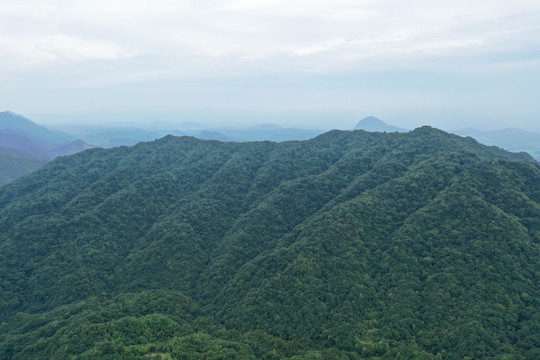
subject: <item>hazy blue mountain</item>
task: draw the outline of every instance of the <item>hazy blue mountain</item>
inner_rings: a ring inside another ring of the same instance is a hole
[[[4,147],[0,146],[0,154],[7,155],[18,158],[32,158],[32,156],[25,152],[11,148]]]
[[[0,112],[0,130],[8,130],[20,136],[24,137],[41,146],[49,148],[61,145],[73,141],[77,140],[77,139],[67,134],[61,132],[53,131],[45,127],[39,125],[27,118],[21,115],[9,111]]]
[[[205,130],[200,132],[194,137],[205,140],[233,141],[238,141],[240,140],[233,137],[228,136],[222,133],[215,131]]]
[[[24,153],[31,157],[38,158],[46,159],[50,159],[49,149],[45,148],[45,147],[34,142],[29,139],[10,130],[0,130],[0,147],[16,150]]]
[[[516,128],[510,128],[488,131],[484,131],[473,128],[468,128],[456,131],[453,133],[463,136],[470,136],[474,138],[478,141],[486,145],[497,146],[513,152],[524,151],[532,155],[535,159],[540,160],[540,134],[538,133],[524,131]]]
[[[81,125],[74,127],[65,127],[74,136],[88,143],[97,145],[101,147],[108,148],[119,146],[131,146],[143,141],[152,141],[169,134],[174,133],[174,131],[161,130],[153,131],[132,127],[87,126]]]
[[[254,141],[274,141],[305,140],[310,139],[324,132],[323,130],[304,129],[291,127],[292,128],[285,128],[275,124],[267,123],[258,124],[247,128],[237,127],[213,127],[194,122],[184,122],[177,125],[164,123],[166,124],[161,123],[159,128],[155,130],[151,130],[132,126],[127,127],[115,126],[97,126],[71,125],[62,127],[63,130],[70,133],[74,137],[79,138],[86,142],[97,145],[101,147],[108,148],[119,146],[131,146],[144,141],[152,141],[167,135],[181,136],[185,135],[203,139],[214,139],[224,141],[235,141],[239,142]],[[163,128],[164,124],[170,126],[170,129]]]
[[[239,142],[258,141],[274,141],[279,142],[293,140],[307,140],[321,134],[323,130],[316,130],[293,128],[283,128],[276,125],[272,126],[263,125],[262,128],[258,126],[247,128],[208,128],[204,130],[166,130],[152,131],[135,128],[111,128],[103,127],[86,129],[73,134],[85,141],[105,148],[109,148],[119,146],[131,146],[141,142],[155,140],[166,135],[182,136],[184,135],[191,136],[202,139],[212,139],[224,141],[235,141]]]
[[[408,130],[406,129],[387,124],[381,120],[372,116],[370,116],[365,118],[358,122],[354,129],[359,130],[363,130],[371,132],[407,132]]]
[[[0,147],[13,150],[17,152],[23,153],[28,157],[51,160],[58,156],[69,155],[88,149],[95,147],[95,146],[79,140],[71,142],[65,143],[62,145],[51,148],[47,148],[33,142],[29,139],[5,129],[4,131],[0,131]]]
[[[86,150],[91,149],[96,147],[96,146],[85,142],[81,140],[76,140],[78,141],[71,142],[50,150],[49,152],[53,158],[60,156],[70,155]]]
[[[68,143],[52,149],[48,149],[10,131],[0,131],[0,186],[38,169],[57,156],[70,155],[93,147],[92,145],[79,141]]]
[[[29,119],[21,115],[8,111],[0,112],[0,146],[2,158],[0,162],[0,185],[4,184],[37,169],[58,156],[69,155],[94,147],[93,145],[84,142],[64,133],[50,130],[33,122]]]

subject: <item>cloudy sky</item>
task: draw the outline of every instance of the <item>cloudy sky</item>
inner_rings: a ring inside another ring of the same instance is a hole
[[[384,0],[166,0],[0,0],[0,110],[12,110],[42,123],[86,121],[195,121],[213,123],[235,119],[241,123],[274,122],[278,124],[327,128],[350,128],[363,116],[374,115],[392,124],[409,128],[427,124],[445,129],[457,129],[469,126],[490,129],[514,126],[540,133],[540,2],[536,0],[418,0],[406,1]]]

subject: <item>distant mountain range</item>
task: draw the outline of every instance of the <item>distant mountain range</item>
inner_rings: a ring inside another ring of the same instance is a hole
[[[471,137],[483,144],[491,146],[496,146],[512,152],[527,152],[538,161],[540,161],[540,134],[521,130],[516,128],[508,128],[499,130],[483,131],[471,127],[464,129],[452,132],[457,135]],[[355,126],[355,130],[362,130],[372,132],[406,132],[410,130],[390,125],[372,115],[363,119]]]
[[[8,111],[0,112],[0,147],[17,150],[26,154],[32,157],[51,160],[58,156],[70,155],[83,150],[94,147],[94,146],[65,133],[51,130],[37,124],[24,116]]]
[[[454,133],[461,136],[469,136],[486,145],[497,146],[513,152],[517,152],[522,151],[527,152],[533,156],[538,161],[540,161],[540,133],[528,132],[515,128],[510,128],[498,130],[484,131],[472,128],[468,128],[456,131]]]
[[[92,126],[76,125],[65,126],[58,132],[39,125],[24,116],[8,111],[0,112],[0,148],[16,151],[8,156],[12,159],[26,158],[20,162],[22,170],[12,171],[6,168],[12,161],[4,160],[0,166],[0,172],[12,174],[3,178],[3,183],[33,170],[37,164],[43,164],[59,156],[69,155],[95,147],[111,148],[119,146],[131,146],[144,141],[152,141],[167,135],[184,136],[191,136],[201,139],[229,142],[268,141],[280,142],[294,140],[307,140],[322,134],[325,130],[294,128],[287,128],[271,123],[263,123],[244,128],[213,128],[200,123],[184,122],[177,124],[169,123],[171,129],[149,130],[133,127]],[[482,131],[471,128],[455,131],[456,135],[469,136],[484,144],[497,146],[513,152],[524,151],[532,155],[535,159],[540,160],[540,134],[527,132],[517,129],[508,129],[493,131]],[[372,115],[359,121],[353,129],[371,132],[407,132],[407,129],[388,124]],[[28,163],[30,158],[32,166],[21,165]]]
[[[111,148],[121,146],[131,146],[144,141],[152,141],[170,134],[178,136],[192,136],[200,139],[241,142],[252,141],[271,141],[306,140],[321,134],[324,130],[313,130],[294,128],[285,128],[278,125],[265,123],[245,128],[209,128],[202,124],[191,122],[184,122],[175,127],[172,123],[171,130],[147,130],[134,127],[86,126],[67,126],[65,131],[54,131],[42,126],[23,116],[10,111],[0,112],[0,148],[13,151],[5,160],[0,162],[0,174],[11,174],[1,176],[0,186],[16,178],[32,171],[36,168],[59,156],[69,155],[95,147]],[[15,167],[13,159],[25,158],[20,161],[21,166]],[[28,163],[32,165],[22,165]]]
[[[8,130],[37,144],[45,148],[53,148],[69,142],[78,140],[67,134],[51,130],[39,125],[27,118],[23,116],[10,111],[0,112],[0,130]]]
[[[0,146],[7,149],[17,150],[18,152],[26,155],[26,157],[31,157],[45,159],[49,158],[48,149],[32,141],[26,137],[20,135],[10,130],[6,129],[7,130],[0,130]]]
[[[274,141],[307,140],[326,132],[322,129],[307,129],[292,127],[283,127],[276,124],[266,123],[257,124],[246,128],[222,127],[213,127],[198,123],[184,122],[177,125],[169,124],[170,130],[149,130],[133,127],[103,126],[67,126],[62,129],[71,136],[100,147],[107,148],[126,145],[131,146],[143,141],[152,141],[167,135],[182,136],[192,136],[200,139],[241,142],[256,141]],[[387,124],[374,117],[367,117],[359,122],[355,128],[373,132],[405,132],[409,130]]]
[[[71,135],[103,148],[108,148],[125,145],[131,146],[142,141],[152,141],[167,135],[184,136],[191,136],[202,139],[208,139],[224,141],[246,142],[251,141],[274,141],[279,142],[293,140],[308,140],[324,132],[324,130],[318,130],[295,128],[286,128],[271,124],[261,124],[246,128],[236,128],[208,127],[204,129],[186,129],[172,128],[168,130],[159,130],[153,131],[130,127],[108,127],[104,126],[98,127],[80,128],[75,130],[71,129]]]
[[[0,186],[5,184],[19,177],[27,174],[39,168],[51,160],[59,156],[69,155],[94,147],[93,145],[77,140],[68,134],[51,130],[37,124],[24,116],[8,111],[0,112]]]

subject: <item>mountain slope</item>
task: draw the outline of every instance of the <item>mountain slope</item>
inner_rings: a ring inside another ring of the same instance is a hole
[[[91,145],[80,141],[75,141],[68,135],[58,132],[53,131],[41,126],[22,116],[8,111],[0,112],[0,149],[4,149],[0,154],[0,186],[29,173],[41,167],[49,160],[51,160],[58,156],[69,155],[94,147]]]
[[[159,354],[180,358],[409,358],[442,359],[513,357],[534,359],[538,354],[538,292],[540,223],[540,167],[527,154],[514,154],[424,126],[406,134],[331,131],[308,141],[227,143],[169,136],[153,142],[107,150],[95,149],[51,162],[41,170],[0,189],[0,328],[0,358],[146,358]]]
[[[46,128],[35,123],[29,119],[21,115],[8,111],[0,112],[0,130],[8,130],[18,135],[26,138],[33,142],[37,143],[39,145],[47,148],[61,145],[67,142],[75,140],[68,135],[63,133],[53,131]]]
[[[33,157],[39,159],[49,159],[50,157],[49,150],[46,148],[33,142],[27,138],[19,135],[9,130],[2,130],[0,133],[0,147],[14,150],[25,153],[27,157]]]
[[[55,157],[61,156],[72,155],[82,151],[90,149],[95,147],[94,145],[87,143],[81,140],[77,140],[52,149],[49,152],[52,158],[57,158]]]

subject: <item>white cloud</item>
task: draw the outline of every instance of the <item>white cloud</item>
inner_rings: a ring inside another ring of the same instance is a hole
[[[480,0],[476,1],[397,1],[387,0],[371,1],[333,0],[200,0],[166,1],[130,0],[104,1],[20,0],[16,2],[3,0],[0,9],[0,45],[4,54],[10,54],[1,62],[7,70],[21,63],[35,65],[56,61],[106,60],[113,61],[124,58],[149,55],[192,63],[191,69],[195,71],[201,55],[225,60],[232,71],[244,68],[249,61],[251,68],[261,71],[274,65],[284,66],[283,70],[292,71],[316,67],[321,60],[325,63],[324,69],[354,69],[354,62],[364,65],[361,61],[386,62],[399,66],[396,56],[413,57],[420,61],[441,56],[468,56],[472,53],[515,51],[517,47],[540,45],[540,26],[538,22],[540,3],[533,1]],[[208,71],[208,63],[203,61],[204,71]],[[221,62],[214,70],[223,71]]]
[[[42,36],[33,39],[34,46],[45,52],[52,54],[57,58],[86,59],[93,59],[114,60],[126,57],[132,57],[134,54],[128,50],[123,49],[119,46],[111,42],[100,40],[86,40],[74,37],[63,35]]]

